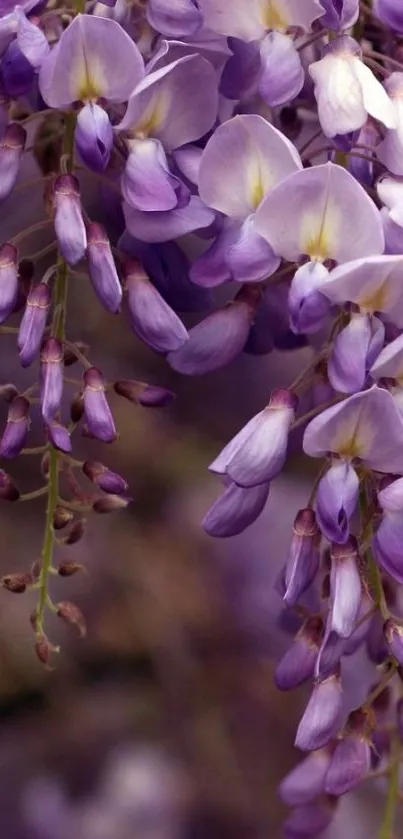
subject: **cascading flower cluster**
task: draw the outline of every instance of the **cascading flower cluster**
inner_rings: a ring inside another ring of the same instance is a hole
[[[293,810],[284,827],[287,839],[318,836],[331,823],[339,798],[369,777],[390,779],[381,839],[392,839],[403,750],[403,617],[400,600],[403,569],[403,69],[401,58],[403,11],[396,0],[170,0],[78,2],[75,8],[30,0],[18,6],[4,0],[0,21],[0,199],[5,219],[24,155],[33,154],[43,177],[17,188],[43,190],[43,219],[0,244],[0,332],[16,334],[20,365],[33,369],[32,384],[22,392],[7,380],[0,389],[9,411],[0,442],[4,466],[22,453],[38,455],[45,484],[32,493],[21,494],[8,468],[0,470],[0,497],[14,503],[46,495],[47,507],[42,557],[27,573],[9,573],[1,583],[11,591],[38,590],[38,605],[31,617],[38,657],[46,664],[53,649],[43,626],[47,608],[85,632],[84,620],[74,603],[52,603],[48,584],[51,573],[68,576],[80,568],[72,561],[53,564],[58,543],[72,545],[84,535],[84,513],[118,511],[131,501],[125,479],[90,457],[83,463],[71,455],[76,434],[111,444],[118,436],[107,391],[146,407],[166,406],[174,396],[169,390],[136,381],[109,381],[91,362],[67,316],[69,281],[74,274],[86,275],[105,310],[116,316],[125,297],[132,330],[180,374],[199,375],[222,368],[243,352],[260,355],[307,346],[311,360],[292,385],[262,396],[262,408],[220,452],[209,469],[223,479],[224,491],[204,518],[204,529],[214,537],[235,536],[255,521],[270,500],[270,485],[286,463],[289,439],[297,428],[304,427],[302,451],[320,464],[306,508],[298,511],[278,590],[286,608],[295,612],[302,626],[276,670],[277,687],[285,691],[311,681],[311,695],[299,725],[294,744],[308,755],[283,781],[279,795]],[[377,668],[373,689],[354,707],[346,705],[343,688],[344,660],[364,647]],[[114,215],[113,231],[89,216],[81,197],[80,179],[87,173]],[[54,231],[50,243],[23,259],[18,250],[27,237],[46,229]],[[33,448],[30,442],[30,413],[36,402],[40,407],[45,442]],[[200,321],[188,331],[180,314],[200,311]],[[79,386],[65,374],[72,363],[83,368]],[[214,288],[227,285],[229,302],[214,303]],[[39,277],[37,265],[47,255],[50,267]],[[34,125],[33,143],[27,147],[27,131]]]

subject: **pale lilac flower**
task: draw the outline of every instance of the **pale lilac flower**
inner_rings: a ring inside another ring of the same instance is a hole
[[[282,800],[288,807],[298,807],[308,803],[316,798],[324,792],[326,774],[330,765],[332,754],[331,749],[323,748],[309,754],[292,770],[288,774],[281,783],[279,789],[279,793]]]
[[[334,31],[346,30],[355,24],[359,15],[359,0],[321,0],[321,6],[325,9],[325,13],[320,19],[321,25]]]
[[[202,525],[205,531],[211,536],[225,538],[237,535],[242,532],[254,522],[261,514],[266,504],[270,488],[270,483],[264,483],[257,486],[245,488],[231,482],[207,513],[203,520]]]
[[[334,674],[322,681],[317,682],[314,686],[312,693],[298,728],[294,745],[304,751],[311,751],[319,749],[327,745],[338,733],[342,720],[343,707],[341,682],[339,674]]]
[[[316,500],[316,510],[319,527],[329,541],[343,544],[348,541],[349,533],[349,521],[357,506],[359,490],[359,480],[355,471],[349,463],[342,460],[334,460],[327,472],[320,480]]]

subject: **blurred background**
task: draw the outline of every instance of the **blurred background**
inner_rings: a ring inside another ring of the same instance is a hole
[[[99,459],[128,479],[133,502],[125,511],[108,516],[90,516],[86,537],[78,545],[58,549],[56,560],[71,559],[83,564],[86,570],[67,580],[55,578],[51,581],[53,600],[73,600],[85,614],[89,632],[84,640],[52,614],[47,619],[47,634],[62,650],[50,672],[35,659],[29,615],[36,603],[36,593],[16,595],[0,590],[0,830],[5,839],[278,839],[285,813],[275,791],[280,780],[299,758],[292,745],[298,720],[308,696],[307,689],[280,695],[273,684],[274,665],[290,641],[281,621],[281,600],[273,588],[289,543],[294,516],[309,496],[311,477],[306,464],[294,458],[273,487],[266,510],[254,526],[239,537],[218,541],[205,536],[200,525],[204,514],[221,491],[220,482],[206,472],[210,460],[247,420],[265,405],[273,386],[289,384],[306,360],[307,349],[258,357],[243,355],[226,370],[196,379],[182,377],[132,335],[128,322],[104,313],[86,281],[76,276],[70,284],[68,321],[70,338],[90,344],[89,357],[109,379],[134,378],[170,388],[178,394],[172,407],[156,410],[135,407],[116,397],[111,402],[121,438],[110,448],[89,440],[79,441],[74,455]],[[0,574],[27,570],[40,553],[44,526],[44,503],[41,499],[22,505],[0,505]],[[376,792],[369,800],[364,791],[346,800],[328,835],[332,839],[373,839],[373,812],[380,807]],[[42,216],[40,191],[12,195],[2,213],[3,240]],[[32,382],[32,372],[20,371],[14,336],[1,335],[0,385],[13,380],[19,388]],[[24,493],[40,485],[39,459],[24,457],[9,469]],[[45,236],[25,241],[22,255],[38,249],[49,240]],[[27,163],[23,178],[35,176],[34,163]],[[32,444],[40,440],[40,430],[33,423]],[[90,191],[85,206],[92,209]]]

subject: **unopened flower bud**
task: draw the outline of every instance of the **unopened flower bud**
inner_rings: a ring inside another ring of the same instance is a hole
[[[0,324],[10,315],[13,310],[16,301],[18,290],[18,254],[16,249],[13,244],[6,243],[0,247]]]
[[[57,615],[69,624],[77,626],[79,633],[82,638],[86,635],[86,627],[83,615],[80,609],[74,604],[70,602],[64,601],[57,604],[56,603]]]
[[[308,588],[313,581],[319,568],[319,559],[320,533],[317,525],[315,511],[311,508],[306,508],[299,511],[294,521],[293,534],[285,566],[285,590],[284,599],[288,606],[294,606],[303,592]]]
[[[107,493],[115,495],[122,495],[128,490],[128,484],[124,479],[116,473],[110,470],[100,462],[94,461],[86,461],[82,468],[85,475],[100,489]]]
[[[15,385],[10,383],[0,386],[0,397],[3,401],[7,403],[11,403],[16,396],[18,396],[19,392]]]
[[[85,371],[83,377],[85,386],[83,395],[85,416],[89,432],[101,441],[108,443],[114,442],[117,438],[117,434],[114,421],[105,394],[105,389],[104,378],[100,370],[93,367]]]
[[[281,690],[291,690],[297,687],[313,676],[316,662],[323,635],[323,621],[321,616],[314,616],[306,621],[294,640],[291,646],[285,654],[277,666],[275,673],[275,679],[277,687]]]
[[[105,228],[100,224],[96,223],[92,223],[88,226],[87,235],[88,242],[87,247],[87,255],[90,279],[96,294],[104,307],[110,312],[115,313],[119,311],[122,297],[122,288],[119,280],[108,237]]]
[[[6,427],[0,442],[0,452],[1,456],[11,459],[19,455],[25,445],[30,425],[29,411],[30,407],[29,401],[23,396],[17,395],[11,403],[8,412]]]
[[[388,647],[390,655],[391,655],[395,658],[399,665],[403,665],[403,625],[390,617],[385,623],[383,629],[384,634]]]
[[[79,183],[76,177],[70,174],[63,174],[58,177],[55,183],[53,200],[54,206],[54,225],[61,252],[66,261],[70,265],[75,265],[84,257],[87,244],[87,238],[82,213],[79,188]]]
[[[3,136],[0,142],[0,201],[4,201],[10,194],[16,182],[19,172],[21,157],[25,147],[27,133],[23,127],[17,123],[10,123],[6,128]]]
[[[59,410],[63,391],[63,349],[60,341],[54,337],[50,337],[45,341],[41,351],[41,365],[40,369],[41,389],[41,405],[42,415],[46,423],[49,424],[54,420]]]
[[[85,533],[86,529],[86,519],[81,518],[74,522],[67,536],[64,541],[66,545],[71,545],[75,544],[80,541],[83,537]]]
[[[51,301],[51,294],[48,285],[44,283],[38,283],[28,294],[25,311],[21,321],[17,342],[19,351],[20,361],[23,367],[29,366],[39,354]]]
[[[23,573],[7,574],[1,578],[1,586],[11,592],[16,593],[22,593],[26,591],[27,586],[32,584],[33,580],[31,574]]]
[[[45,666],[49,664],[50,656],[52,652],[58,653],[60,648],[52,644],[44,633],[41,633],[37,638],[34,649],[38,659]]]
[[[374,719],[373,715],[360,709],[351,714],[342,738],[339,742],[332,757],[330,765],[326,776],[325,789],[328,794],[338,796],[343,795],[358,786],[370,770],[371,766],[371,738]]]
[[[20,496],[20,492],[12,479],[7,473],[0,469],[0,499],[8,500],[13,502],[18,500]]]
[[[74,513],[70,510],[66,508],[61,506],[57,506],[53,518],[53,526],[55,530],[60,530],[69,524],[70,524],[74,517]]]
[[[130,260],[124,265],[125,281],[128,297],[128,302],[132,329],[142,340],[158,352],[165,353],[179,349],[188,339],[187,330],[178,316],[162,297],[149,279],[141,265],[137,260]]]
[[[78,572],[78,571],[83,570],[83,566],[81,564],[71,561],[66,560],[59,564],[57,569],[59,576],[64,577],[68,577],[72,576]]]
[[[32,581],[35,582],[39,580],[41,574],[42,568],[42,560],[41,558],[37,558],[32,562],[31,569],[31,573]]]
[[[340,675],[336,673],[315,684],[309,701],[299,725],[295,742],[296,747],[304,751],[313,751],[327,745],[337,734],[339,730],[342,716],[343,700]]]
[[[145,407],[164,407],[170,404],[176,398],[173,392],[161,387],[149,385],[145,383],[141,382],[126,380],[121,380],[114,383],[114,392],[125,398],[132,403],[141,405]]]
[[[56,420],[54,420],[46,426],[48,438],[54,448],[61,452],[69,454],[72,449],[72,445],[69,431],[66,427]]]
[[[103,514],[113,512],[127,507],[131,500],[131,499],[115,495],[107,495],[96,499],[93,503],[92,508],[95,512]]]
[[[361,604],[362,588],[358,564],[359,559],[357,541],[354,536],[349,538],[345,545],[333,544],[331,548],[331,556],[332,564],[330,578],[330,603],[329,628],[342,638],[349,638],[353,632],[356,624]]]
[[[289,807],[296,807],[304,805],[312,801],[324,792],[325,778],[331,761],[332,751],[330,748],[325,748],[313,752],[305,757],[284,779],[281,783],[279,789],[279,795],[284,804]]]

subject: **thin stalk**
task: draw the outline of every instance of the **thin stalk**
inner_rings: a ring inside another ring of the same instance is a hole
[[[389,781],[387,798],[383,821],[379,835],[379,839],[393,839],[396,816],[396,812],[399,799],[399,775],[401,756],[401,745],[398,737],[396,737],[393,742],[392,758],[389,771]]]

